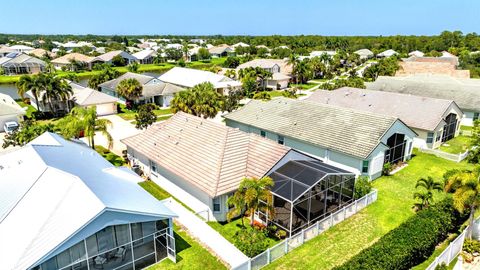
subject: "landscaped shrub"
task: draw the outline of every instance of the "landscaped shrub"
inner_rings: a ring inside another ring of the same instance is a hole
[[[448,268],[446,264],[444,263],[442,263],[438,265],[435,267],[435,270],[448,270]]]
[[[246,255],[249,257],[253,257],[259,254],[264,251],[268,248],[268,241],[265,230],[258,230],[251,228],[246,228],[246,229],[239,231],[235,234],[235,246]]]
[[[445,239],[448,233],[459,228],[461,224],[467,217],[467,215],[458,213],[453,206],[453,200],[448,198],[424,210],[420,211],[414,216],[410,218],[395,229],[386,234],[375,243],[355,256],[349,261],[334,269],[339,270],[359,269],[380,270],[396,269],[394,270],[408,269],[421,263],[427,259],[434,251],[437,244]]]
[[[356,180],[355,187],[354,198],[357,199],[359,199],[370,193],[372,189],[372,184],[368,177],[366,176],[361,176]]]
[[[387,175],[388,176],[393,169],[392,164],[389,162],[388,162],[383,165],[383,169],[382,171],[383,175]]]
[[[463,251],[471,254],[476,253],[480,253],[480,242],[475,240],[466,239],[463,245]]]

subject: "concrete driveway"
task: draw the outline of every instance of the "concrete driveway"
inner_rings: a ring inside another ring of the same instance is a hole
[[[119,141],[125,138],[139,134],[142,131],[135,128],[135,126],[129,122],[116,115],[109,115],[107,116],[98,117],[101,119],[107,119],[112,122],[112,126],[108,128],[108,131],[111,135],[113,139],[113,147],[111,151],[118,155],[122,156],[122,151],[126,150],[126,146]],[[108,143],[105,137],[99,132],[97,132],[94,139],[96,145],[101,145],[107,148],[108,147]],[[86,139],[81,139],[84,140],[86,143]]]

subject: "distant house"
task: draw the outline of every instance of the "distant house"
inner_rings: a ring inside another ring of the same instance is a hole
[[[373,57],[374,55],[374,54],[371,50],[367,49],[361,49],[354,52],[354,53],[358,55],[359,55],[360,59],[369,59]]]
[[[242,85],[241,82],[232,79],[225,76],[206,71],[195,69],[186,68],[178,67],[174,67],[174,68],[161,75],[159,78],[160,81],[167,83],[173,84],[181,87],[188,88],[194,87],[196,85],[206,82],[212,83],[217,92],[223,95],[227,95],[230,90],[236,90],[240,89]]]
[[[114,51],[111,51],[103,54],[97,57],[97,58],[106,63],[112,64],[113,57],[120,56],[125,60],[125,64],[128,65],[138,60],[135,57],[128,53],[124,51],[118,50]]]
[[[24,53],[28,53],[33,50],[34,50],[34,48],[29,46],[23,45],[14,45],[10,46],[10,48],[11,49],[17,52]]]
[[[24,270],[61,269],[125,269],[142,268],[155,263],[165,258],[175,261],[176,257],[172,218],[176,216],[169,208],[149,194],[137,184],[144,180],[126,167],[115,167],[94,150],[82,143],[66,140],[56,134],[46,132],[20,149],[0,156],[1,179],[0,184],[0,236],[2,240],[0,269]]]
[[[140,104],[147,103],[154,103],[160,106],[165,107],[170,106],[170,102],[173,98],[174,94],[183,90],[183,87],[166,82],[162,82],[157,78],[150,76],[128,72],[115,79],[106,82],[99,85],[102,92],[111,96],[119,98],[121,100],[118,102],[125,102],[125,99],[123,97],[119,96],[116,89],[118,84],[122,81],[126,79],[135,79],[140,82],[143,88],[142,91],[142,95],[139,99],[134,101]]]
[[[413,95],[442,99],[453,100],[460,107],[464,114],[461,125],[473,126],[473,121],[479,119],[480,109],[480,79],[464,79],[443,75],[434,75],[418,74],[402,77],[379,76],[375,82],[370,83],[366,83],[367,89]]]
[[[0,57],[3,57],[13,52],[14,52],[16,51],[7,46],[1,45],[0,46]]]
[[[214,58],[225,57],[229,55],[234,52],[234,49],[225,44],[217,46],[208,49],[210,53],[210,55]]]
[[[406,76],[418,74],[442,74],[447,75],[458,78],[462,78],[466,79],[470,78],[470,70],[458,70],[459,61],[457,57],[447,52],[443,52],[442,56],[438,57],[429,57],[417,56],[413,55],[408,58],[404,58],[400,63],[400,68],[394,76]]]
[[[437,148],[443,143],[453,138],[459,134],[461,121],[463,116],[463,112],[453,100],[449,100],[394,93],[361,89],[355,88],[344,87],[333,91],[315,91],[307,100],[335,106],[381,114],[399,118],[401,120],[419,135],[413,141],[415,147],[424,148]]]
[[[46,63],[39,59],[28,55],[23,53],[13,52],[1,58],[0,59],[0,67],[3,68],[5,75],[31,74],[35,74],[41,72],[45,70]]]
[[[101,116],[106,115],[114,114],[117,112],[117,108],[116,104],[119,100],[116,98],[93,89],[85,87],[73,82],[68,82],[72,88],[73,93],[68,102],[57,100],[49,100],[44,98],[44,92],[39,93],[38,97],[39,101],[38,105],[32,92],[28,91],[26,95],[30,100],[32,106],[42,112],[51,112],[51,108],[58,112],[68,113],[72,108],[76,106],[85,108],[95,106],[97,111],[97,115]]]
[[[5,123],[11,121],[20,122],[25,114],[25,110],[20,106],[8,95],[0,93],[0,132],[4,132],[3,128]]]
[[[395,117],[332,106],[310,101],[301,101],[283,98],[279,98],[268,102],[253,100],[236,111],[224,116],[227,126],[234,127],[246,132],[259,134],[279,143],[320,158],[326,163],[360,174],[369,176],[372,180],[382,175],[383,165],[388,162],[392,164],[408,160],[412,155],[413,141],[417,134],[399,119]]]
[[[324,54],[329,55],[327,56],[332,57],[338,52],[334,51],[313,51],[309,53],[310,57],[310,58],[317,57],[319,57]]]
[[[267,51],[271,51],[271,49],[264,45],[256,45],[258,46],[254,46],[258,49],[266,49]]]
[[[57,46],[59,47],[63,47],[66,51],[70,53],[71,52],[75,49],[81,48],[84,47],[88,47],[94,50],[96,49],[94,45],[92,43],[83,41],[77,42],[71,41],[69,41],[65,43],[58,43]]]
[[[424,55],[424,53],[420,51],[416,50],[411,52],[407,55],[410,56],[419,57],[423,57]]]
[[[396,55],[397,55],[399,54],[395,51],[391,49],[384,51],[378,54],[377,53],[377,57],[382,58],[386,58]]]
[[[54,54],[46,50],[39,48],[28,52],[28,54],[38,58],[47,57],[53,57],[54,55]]]
[[[51,62],[54,66],[55,68],[60,69],[64,67],[65,68],[69,68],[73,61],[77,62],[81,65],[86,69],[92,69],[95,64],[100,63],[104,63],[104,60],[101,59],[97,57],[86,56],[86,55],[79,53],[70,53],[52,60]]]
[[[227,204],[227,200],[236,190],[244,177],[260,178],[268,174],[276,182],[272,194],[289,200],[296,196],[313,188],[321,179],[321,174],[317,171],[323,169],[333,172],[344,182],[349,183],[345,190],[346,201],[352,201],[354,179],[353,174],[349,172],[324,163],[319,160],[264,138],[257,134],[249,134],[213,121],[180,112],[165,122],[155,124],[141,134],[121,140],[126,145],[129,159],[154,181],[172,192],[175,197],[179,198],[196,212],[200,212],[208,215],[208,220],[226,221],[226,216],[230,208]],[[312,219],[293,215],[293,223],[289,214],[287,218],[273,219],[289,233],[301,229],[301,225],[308,224]],[[325,209],[324,205],[326,196],[318,197],[318,201],[314,203],[318,217],[327,215],[343,203],[339,201],[341,193],[336,192],[332,209]],[[284,200],[276,198],[279,210],[286,205]],[[302,209],[308,211],[308,204],[305,205]],[[260,215],[260,219],[265,220],[265,215]],[[294,177],[302,172],[302,177]],[[285,166],[290,167],[287,172]]]
[[[136,58],[140,64],[152,64],[155,57],[156,57],[157,53],[156,51],[150,49],[147,49],[140,51],[133,54],[131,55]]]
[[[254,68],[259,67],[271,73],[272,73],[272,77],[264,81],[266,87],[272,89],[284,89],[288,87],[288,84],[291,79],[291,73],[292,69],[290,65],[287,64],[287,61],[278,59],[255,59],[242,64],[237,67],[237,72],[242,69],[248,68],[250,67]]]
[[[237,43],[231,46],[234,50],[238,47],[250,47],[250,45],[242,42],[238,42],[240,43]]]

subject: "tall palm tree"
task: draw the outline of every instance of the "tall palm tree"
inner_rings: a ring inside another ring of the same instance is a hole
[[[240,184],[238,189],[232,197],[228,201],[229,205],[235,206],[230,210],[227,216],[233,217],[236,214],[243,214],[245,209],[250,217],[250,225],[254,225],[254,215],[256,211],[264,211],[273,217],[274,211],[272,196],[270,189],[274,184],[273,180],[269,177],[264,177],[259,179],[255,178],[244,178]]]
[[[26,92],[32,90],[32,93],[34,96],[37,106],[39,106],[38,101],[38,92],[36,88],[35,90],[35,81],[36,75],[31,76],[29,75],[22,75],[16,84],[17,90],[18,95],[23,98],[25,97]]]
[[[112,125],[111,121],[107,119],[97,119],[96,107],[92,107],[86,108],[77,107],[73,108],[68,116],[63,118],[58,122],[58,126],[63,136],[67,138],[71,138],[78,137],[81,131],[83,131],[85,137],[87,137],[89,146],[95,149],[95,142],[94,140],[95,132],[101,132],[103,136],[107,139],[109,150],[113,145],[113,140],[111,135],[108,131],[108,127],[111,127]]]
[[[69,102],[70,98],[73,94],[72,88],[65,80],[55,76],[49,74],[47,75],[43,75],[39,77],[39,84],[41,85],[43,92],[43,98],[47,100],[52,113],[57,114],[53,104],[58,101],[66,103],[67,112],[69,109]]]
[[[299,61],[299,56],[296,54],[291,53],[287,61],[287,64],[292,66],[292,71],[293,75],[295,75],[294,71],[295,71],[298,64],[300,60]],[[298,79],[296,75],[295,78],[295,83],[298,84]]]
[[[479,167],[475,171],[460,171],[450,176],[447,180],[445,187],[445,191],[448,192],[453,193],[453,198],[454,206],[458,211],[462,213],[466,210],[470,210],[469,223],[471,227],[473,225],[475,212],[480,204],[480,180]],[[471,238],[471,234],[472,230],[470,230],[467,236]]]
[[[171,108],[174,113],[181,111],[197,116],[207,118],[214,118],[217,114],[222,108],[223,97],[219,93],[215,91],[214,87],[211,83],[207,82],[196,85],[192,88],[176,93],[170,104]]]
[[[427,208],[433,201],[433,191],[435,191],[439,192],[443,190],[442,184],[439,182],[437,182],[430,176],[426,178],[422,178],[418,179],[415,187],[416,189],[421,188],[425,189],[423,190],[425,191],[415,192],[413,196],[415,200],[416,199],[420,199],[422,201],[419,203],[415,203],[414,205],[417,210],[421,210]]]
[[[139,81],[133,78],[123,80],[117,85],[116,89],[118,94],[124,97],[128,100],[132,101],[138,99],[142,94],[143,87]]]

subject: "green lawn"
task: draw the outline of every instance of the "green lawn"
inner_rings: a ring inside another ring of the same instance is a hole
[[[25,116],[28,118],[31,118],[33,112],[38,111],[31,105],[27,104],[22,101],[17,100],[16,102],[22,107],[27,107]]]
[[[302,90],[307,90],[314,87],[318,85],[318,83],[307,83],[305,84],[290,84],[290,87],[296,87]]]
[[[120,117],[125,120],[130,121],[135,119],[135,116],[136,112],[132,110],[128,110],[125,106],[124,104],[120,104],[120,107],[122,112],[117,114]],[[155,115],[157,115],[157,121],[165,120],[169,118],[172,113],[171,109],[169,108],[164,108],[160,109],[154,110]]]
[[[464,153],[471,145],[472,138],[467,136],[460,135],[448,141],[444,144],[439,147],[439,150],[449,153],[455,154]]]
[[[330,229],[316,238],[307,242],[300,247],[269,265],[264,269],[330,269],[347,261],[352,257],[375,242],[382,236],[399,225],[414,214],[412,207],[414,201],[412,196],[416,180],[422,177],[432,176],[439,181],[445,171],[455,168],[472,168],[472,165],[464,162],[456,163],[427,154],[415,152],[416,156],[409,162],[409,166],[392,176],[382,177],[374,181],[373,185],[378,191],[378,201],[341,223]],[[434,199],[437,201],[444,197],[445,193],[436,193]]]
[[[163,189],[154,182],[152,181],[143,181],[138,184],[158,200],[163,200],[171,197],[177,201],[179,203],[190,211],[194,213],[196,212],[192,210],[192,209]]]
[[[126,164],[124,159],[121,157],[111,152],[106,148],[102,146],[98,145],[96,145],[95,148],[95,150],[107,160],[115,166],[122,166]]]
[[[171,269],[194,270],[201,269],[210,270],[208,269],[216,270],[227,269],[217,258],[210,253],[178,226],[174,226],[175,241],[176,249],[176,258],[177,262],[175,263],[168,259],[166,259],[158,263],[147,268],[149,270]]]
[[[460,126],[460,129],[464,131],[472,131],[473,129],[473,127],[471,126]]]
[[[223,237],[229,241],[229,242],[234,243],[235,239],[235,235],[238,231],[246,229],[244,228],[246,227],[242,226],[242,221],[240,218],[236,218],[238,219],[235,219],[230,222],[221,223],[217,222],[207,222],[207,224],[220,233]],[[278,243],[280,241],[276,239],[270,238],[268,238],[269,246],[272,247]],[[244,218],[244,222],[245,226],[250,226],[249,224],[249,220]]]

